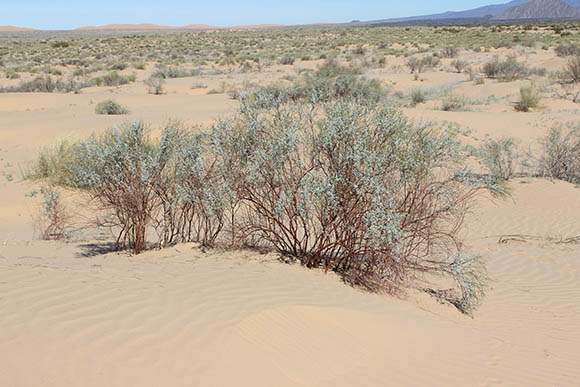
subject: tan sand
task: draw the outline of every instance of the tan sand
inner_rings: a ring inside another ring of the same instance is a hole
[[[399,298],[368,293],[346,286],[337,276],[279,262],[277,255],[246,251],[203,250],[191,244],[132,257],[111,252],[107,241],[66,243],[33,241],[33,219],[39,201],[24,195],[38,186],[22,180],[22,173],[34,159],[39,148],[67,136],[81,138],[127,120],[140,119],[157,126],[170,119],[181,119],[185,124],[207,123],[233,112],[238,104],[226,94],[207,95],[207,91],[225,84],[234,87],[249,82],[265,84],[295,73],[298,68],[314,68],[318,61],[308,61],[289,66],[274,66],[259,73],[242,73],[168,80],[164,96],[148,95],[142,82],[124,86],[83,89],[81,94],[0,94],[0,386],[485,386],[578,386],[580,371],[580,245],[558,243],[580,234],[580,190],[571,184],[532,178],[512,180],[513,198],[504,201],[481,197],[463,232],[468,250],[485,258],[491,283],[486,301],[472,319],[418,290],[409,290]],[[579,120],[579,105],[544,95],[542,110],[529,113],[516,113],[512,105],[523,82],[473,84],[465,75],[442,71],[425,72],[417,81],[403,68],[404,60],[392,57],[385,68],[367,71],[403,93],[418,85],[434,89],[445,89],[473,100],[485,100],[495,95],[494,102],[469,105],[467,111],[445,112],[438,109],[439,100],[404,110],[415,120],[453,121],[472,131],[474,144],[487,137],[514,136],[527,148],[555,124]],[[94,113],[95,104],[111,97],[131,110],[128,116],[99,116]],[[561,58],[544,51],[527,56],[530,66],[561,66]],[[508,55],[507,49],[472,55],[469,61],[483,63],[495,54]],[[146,78],[150,70],[136,72],[138,80]],[[208,88],[192,89],[194,83],[203,83]],[[511,235],[504,244],[497,241],[504,235]],[[0,80],[1,87],[12,81]]]

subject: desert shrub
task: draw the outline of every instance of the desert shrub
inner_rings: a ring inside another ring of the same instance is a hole
[[[196,134],[179,126],[175,126],[172,130],[166,131],[159,148],[171,147],[165,169],[155,187],[155,198],[157,203],[152,218],[153,226],[157,232],[159,245],[163,247],[177,243],[190,242],[200,242],[205,245],[211,245],[215,242],[226,223],[226,213],[236,205],[236,198],[218,173],[218,164],[215,159],[208,162],[204,157],[207,140],[203,134]],[[232,244],[235,239],[235,230],[230,229]]]
[[[420,59],[414,56],[407,59],[406,64],[409,68],[411,72],[411,74],[415,73],[419,73],[423,72],[427,68],[432,68],[438,66],[440,62],[440,59],[434,56],[426,56]]]
[[[515,108],[517,111],[526,112],[530,111],[530,109],[537,108],[539,105],[541,98],[540,92],[539,92],[534,84],[529,86],[525,86],[520,88],[520,100],[516,103]]]
[[[162,78],[157,77],[153,76],[149,76],[144,82],[145,85],[148,86],[148,93],[156,95],[160,95],[164,93],[164,91],[163,87],[166,81]]]
[[[56,41],[58,42],[53,42],[51,45],[51,47],[56,48],[68,48],[70,45],[70,43],[65,41]]]
[[[65,142],[58,147],[42,151],[30,178],[39,179],[62,186],[76,188],[88,194],[105,216],[99,223],[117,232],[117,245],[118,249],[129,248],[138,253],[145,249],[147,230],[152,227],[158,235],[158,245],[163,247],[180,242],[199,242],[212,245],[225,223],[224,217],[228,196],[214,173],[215,168],[203,158],[202,136],[197,135],[175,123],[170,123],[164,128],[162,138],[157,143],[149,138],[147,126],[140,122],[132,122],[109,130],[100,136],[94,135],[85,141],[74,143]]]
[[[155,69],[151,75],[151,77],[164,79],[179,78],[187,77],[191,76],[191,73],[177,66],[169,66],[163,64],[157,65]]]
[[[457,72],[460,73],[464,70],[469,66],[469,63],[465,61],[457,59],[451,62],[451,66],[454,67]]]
[[[414,107],[418,104],[423,103],[426,101],[426,97],[425,93],[422,88],[413,88],[410,93],[411,103]]]
[[[565,180],[574,184],[580,184],[580,128],[576,127],[556,127],[551,129],[548,135],[541,140],[542,153],[538,161],[538,171],[539,175],[557,179]]]
[[[107,100],[98,104],[95,110],[96,114],[105,115],[123,115],[129,113],[128,109],[127,109],[115,101],[113,100]]]
[[[40,92],[47,93],[60,92],[65,93],[78,90],[83,85],[76,84],[72,79],[66,82],[59,79],[55,80],[50,76],[39,76],[30,81],[22,82],[19,85],[0,89],[0,92]]]
[[[36,219],[35,226],[39,238],[43,240],[62,240],[66,238],[69,221],[69,218],[66,207],[63,202],[60,191],[56,189],[43,187],[40,191],[42,195],[41,210]]]
[[[37,158],[30,171],[27,171],[26,178],[34,180],[43,180],[52,185],[68,186],[73,180],[71,172],[71,168],[77,161],[75,151],[75,142],[68,140],[64,140],[53,146],[49,147],[45,147],[41,149]]]
[[[336,78],[340,76],[359,75],[363,72],[359,67],[349,67],[341,65],[334,59],[326,59],[324,63],[317,68],[315,75],[318,78]]]
[[[291,101],[295,102],[302,101],[313,103],[322,103],[339,100],[355,100],[362,103],[373,104],[379,102],[386,93],[378,80],[368,80],[352,74],[352,69],[341,66],[332,69],[326,66],[313,74],[305,74],[303,79],[297,81],[292,85],[287,87],[275,85],[236,92],[236,98],[243,97],[247,105],[262,109],[270,109],[273,103],[279,105]]]
[[[575,83],[579,83],[580,81],[580,56],[579,56],[569,60],[564,72],[566,77],[568,81]]]
[[[464,97],[455,95],[448,95],[443,98],[441,109],[444,111],[460,111],[464,109],[466,102]]]
[[[135,81],[136,78],[135,75],[122,75],[115,71],[113,71],[101,76],[91,79],[91,83],[96,86],[118,86],[127,84]]]
[[[512,178],[515,174],[520,153],[518,144],[516,140],[512,138],[502,138],[497,140],[488,140],[483,143],[479,149],[480,163],[488,172],[493,178],[499,181],[506,181]]]
[[[447,46],[449,47],[446,47],[442,50],[441,51],[439,55],[443,58],[455,58],[458,56],[459,52],[459,50],[455,47],[451,46]]]
[[[564,45],[560,44],[562,45],[558,45],[555,49],[556,54],[561,57],[566,56],[580,56],[580,46],[576,45],[568,44],[570,45]]]
[[[482,294],[482,272],[474,269],[476,261],[464,257],[456,236],[469,202],[487,183],[473,177],[464,169],[465,153],[458,139],[456,129],[411,124],[400,112],[389,108],[345,102],[316,105],[272,102],[269,109],[258,109],[242,100],[241,113],[216,125],[212,133],[212,158],[220,165],[221,175],[239,201],[240,210],[236,214],[236,228],[245,240],[260,241],[294,257],[307,267],[336,271],[352,282],[374,290],[395,291],[419,273],[437,273],[451,276],[458,282],[460,306],[467,312],[475,307]]]
[[[295,58],[289,56],[285,56],[281,58],[280,57],[279,64],[284,65],[293,65],[295,61]]]
[[[109,63],[108,69],[114,71],[121,71],[128,67],[129,66],[125,63],[121,62],[115,62],[110,64]]]
[[[71,185],[88,193],[93,200],[97,202],[100,208],[111,213],[106,225],[118,229],[117,244],[119,248],[128,247],[138,254],[146,247],[146,233],[155,205],[154,188],[161,178],[165,166],[168,160],[169,147],[155,146],[148,136],[146,126],[138,121],[107,131],[101,136],[94,135],[87,140],[79,143],[74,147],[75,158],[79,161],[70,167],[72,178]]]
[[[493,61],[486,63],[483,67],[482,72],[489,78],[496,78],[502,81],[510,81],[518,79],[525,77],[528,73],[528,71],[524,64],[519,63],[513,58],[509,58],[505,61],[501,61],[496,57]]]

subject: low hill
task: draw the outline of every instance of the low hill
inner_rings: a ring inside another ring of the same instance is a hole
[[[35,29],[21,27],[11,26],[0,26],[0,32],[11,32],[30,31],[35,31]]]

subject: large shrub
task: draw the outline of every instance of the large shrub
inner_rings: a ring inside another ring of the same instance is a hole
[[[237,117],[222,121],[213,128],[211,153],[219,168],[222,178],[237,199],[240,210],[236,213],[235,228],[245,240],[260,241],[297,258],[303,265],[337,271],[348,280],[374,290],[394,291],[416,274],[427,272],[452,275],[462,292],[457,303],[465,311],[472,310],[482,293],[481,273],[477,269],[477,259],[465,258],[457,234],[470,202],[477,191],[488,185],[483,180],[473,178],[463,168],[466,156],[455,129],[412,124],[399,111],[383,107],[368,107],[349,102],[332,103],[317,105],[287,103],[274,100],[259,107],[242,100],[242,111]]]

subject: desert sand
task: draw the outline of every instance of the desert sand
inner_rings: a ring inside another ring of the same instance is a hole
[[[321,61],[298,62],[293,66],[276,66],[254,73],[168,79],[165,96],[148,95],[142,81],[149,70],[138,71],[138,82],[120,87],[91,87],[78,94],[0,93],[0,386],[8,386],[514,386],[578,386],[580,374],[580,244],[562,242],[580,235],[580,189],[569,183],[536,178],[520,178],[510,181],[514,197],[504,200],[481,196],[463,231],[468,249],[484,257],[491,283],[486,300],[472,319],[418,290],[409,289],[398,297],[369,293],[343,284],[337,276],[281,262],[279,255],[248,250],[226,251],[187,244],[136,256],[112,251],[112,243],[100,240],[56,242],[34,240],[33,218],[39,201],[26,195],[35,185],[22,179],[22,171],[32,163],[41,147],[66,137],[82,138],[123,121],[139,119],[155,126],[174,118],[189,124],[206,124],[234,112],[238,104],[226,94],[205,94],[225,81],[234,86],[246,82],[269,83],[302,68],[315,68]],[[433,101],[403,110],[415,120],[458,122],[476,138],[515,136],[526,147],[531,146],[556,122],[579,121],[580,105],[566,100],[545,98],[543,109],[529,113],[514,112],[513,103],[523,81],[475,85],[462,74],[427,70],[419,79],[400,68],[404,60],[394,57],[386,69],[372,69],[369,74],[403,92],[418,85],[435,88],[447,87],[474,100],[497,97],[492,104],[474,104],[468,111],[448,112],[436,109]],[[128,116],[96,116],[94,104],[111,97],[131,110]],[[552,51],[529,55],[526,64],[561,68],[562,62]],[[496,53],[482,53],[471,59],[483,63],[495,54],[508,55],[499,49]],[[206,89],[191,89],[195,82],[206,83]]]

